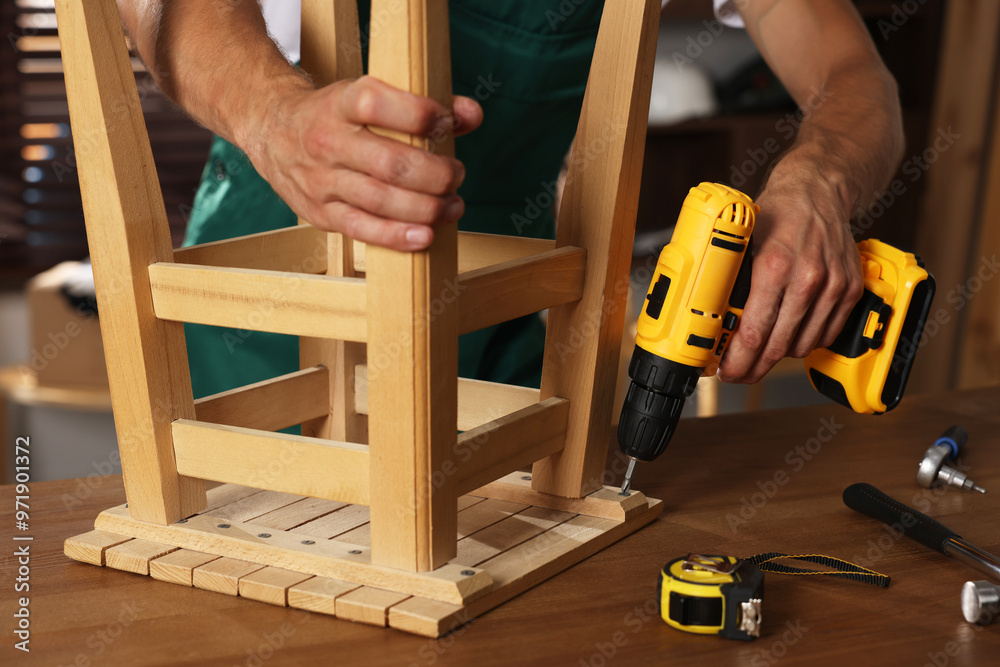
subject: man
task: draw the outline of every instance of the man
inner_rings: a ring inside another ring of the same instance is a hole
[[[526,230],[514,224],[525,203],[554,182],[575,128],[603,4],[602,0],[574,0],[570,12],[561,0],[451,0],[450,9],[455,97],[452,110],[366,77],[317,89],[289,63],[270,37],[256,1],[118,0],[126,27],[140,54],[162,89],[201,123],[218,134],[192,219],[187,242],[202,242],[294,224],[296,212],[316,227],[403,251],[421,250],[431,244],[435,223],[462,219],[463,228],[494,233],[540,236],[551,234],[551,218],[541,217]],[[765,59],[800,105],[813,109],[792,147],[773,168],[758,201],[753,285],[740,327],[719,372],[724,381],[756,382],[784,355],[800,357],[833,341],[862,291],[860,260],[847,223],[889,180],[902,156],[903,142],[897,89],[849,0],[716,0],[717,10],[735,8]],[[188,327],[189,353],[198,396],[297,369],[295,341],[261,333],[237,336],[217,329]],[[460,373],[507,382],[537,383],[544,332],[533,316],[464,337],[460,347]],[[456,158],[422,155],[421,169],[406,169],[418,149],[372,134],[369,125],[427,137],[439,128],[456,128]],[[359,1],[363,46],[379,24],[371,20],[368,0]]]

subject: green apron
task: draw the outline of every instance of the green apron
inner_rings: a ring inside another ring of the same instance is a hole
[[[458,226],[467,231],[551,239],[554,227],[551,210],[558,173],[576,129],[604,0],[452,0],[449,10],[454,94],[476,98],[485,110],[482,127],[456,141],[456,156],[466,165],[468,177],[459,190],[467,210]],[[203,243],[296,225],[296,216],[262,179],[242,152],[221,138],[214,139],[188,225],[185,245]],[[294,336],[187,324],[186,335],[195,398],[298,370],[298,340]],[[537,314],[461,336],[459,346],[460,376],[538,387],[544,340],[544,326]],[[361,26],[369,26],[370,2],[358,2]],[[362,29],[362,43],[366,52],[368,30]]]

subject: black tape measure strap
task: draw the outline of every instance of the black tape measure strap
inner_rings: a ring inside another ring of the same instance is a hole
[[[814,554],[798,555],[791,555],[773,552],[744,557],[744,560],[754,564],[763,571],[791,575],[818,575],[846,579],[876,586],[882,588],[887,588],[891,582],[889,576],[861,566],[839,559],[827,556]],[[773,562],[780,559],[790,559],[808,562],[830,568],[830,570],[816,570],[793,567],[781,563]]]

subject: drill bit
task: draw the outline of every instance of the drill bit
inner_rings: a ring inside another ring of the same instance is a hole
[[[637,460],[630,457],[629,463],[621,489],[620,495],[624,496],[628,496],[630,491],[631,481]]]
[[[957,487],[966,490],[972,490],[981,493],[987,493],[985,489],[977,485],[962,472],[945,464],[948,461],[955,459],[968,440],[968,433],[960,426],[952,426],[943,433],[925,453],[923,458],[919,464],[916,479],[917,484],[925,488],[931,488],[936,482]]]
[[[972,490],[985,494],[986,490],[982,487],[976,484],[963,473],[949,466],[942,466],[938,472],[936,477],[936,481],[961,488],[964,490]]]

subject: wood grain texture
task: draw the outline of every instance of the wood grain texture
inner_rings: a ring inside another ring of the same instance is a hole
[[[451,469],[457,469],[458,480],[456,484],[459,494],[464,494],[532,463],[563,448],[570,405],[568,400],[557,398],[551,398],[487,423],[461,434],[456,445],[452,468],[441,468],[446,476]]]
[[[458,384],[458,431],[468,431],[492,420],[538,403],[540,392],[536,389],[459,377]],[[369,392],[366,366],[359,366],[355,368],[356,374],[355,388],[356,412],[367,415],[369,411]]]
[[[287,592],[290,587],[312,578],[312,576],[276,567],[266,567],[240,578],[238,587],[239,596],[279,606],[288,606],[288,597]]]
[[[362,587],[336,598],[336,614],[339,618],[381,627],[386,627],[388,623],[388,610],[395,605],[411,596],[404,594],[366,587]]]
[[[174,448],[178,471],[194,477],[343,502],[368,504],[369,451],[366,446],[350,443],[337,443],[326,440],[178,419],[173,425]]]
[[[371,562],[372,550],[339,541],[315,539],[309,544],[303,543],[306,538],[313,537],[300,526],[292,531],[264,529],[251,523],[223,522],[213,516],[199,515],[189,518],[185,523],[160,526],[132,520],[123,506],[107,509],[99,515],[95,523],[97,529],[142,539],[155,536],[181,548],[224,556],[309,574],[357,582],[363,585],[457,603],[462,603],[481,595],[493,585],[489,574],[479,569],[446,564],[433,571],[420,573],[380,566]]]
[[[481,502],[461,510],[458,515],[458,539],[460,540],[507,517],[527,509],[527,505],[500,500],[486,499]]]
[[[56,4],[61,50],[88,241],[93,265],[121,461],[126,473],[132,512],[140,519],[166,524],[204,508],[205,483],[178,475],[174,465],[169,424],[176,418],[194,418],[195,414],[182,325],[155,320],[146,268],[153,263],[173,260],[169,226],[115,0],[62,0]]]
[[[531,476],[520,473],[512,473],[472,491],[473,494],[535,506],[564,511],[617,521],[624,521],[645,510],[648,500],[644,494],[633,489],[628,497],[622,497],[618,488],[607,486],[592,492],[582,498],[567,498],[537,492],[532,487]]]
[[[312,226],[301,226],[268,231],[250,235],[179,248],[173,250],[173,261],[181,264],[314,274],[325,273],[327,269],[326,244],[326,233]]]
[[[561,204],[557,229],[557,247],[574,246],[587,249],[587,266],[583,297],[579,301],[549,310],[541,393],[542,399],[559,396],[572,401],[565,450],[534,465],[533,483],[537,491],[577,498],[600,487],[605,445],[612,416],[627,293],[660,7],[659,0],[630,0],[618,4],[615,11],[603,14]]]
[[[140,539],[134,539],[108,548],[105,552],[105,564],[111,568],[144,575],[149,575],[149,562],[154,559],[177,549],[177,547],[166,544]]]
[[[357,278],[345,278],[231,268],[202,267],[160,262],[149,266],[149,281],[155,315],[159,319],[287,334],[364,341],[367,335],[365,282]]]
[[[327,413],[329,400],[329,370],[325,367],[311,367],[296,372],[201,398],[195,401],[197,421],[275,432]]]
[[[335,615],[335,602],[337,598],[360,587],[360,585],[325,577],[314,577],[290,587],[287,592],[288,606],[324,614]]]
[[[577,301],[582,296],[587,262],[587,252],[581,248],[561,247],[540,254],[516,259],[459,274],[458,279],[459,307],[459,333],[467,333],[560,305]]]
[[[215,518],[233,522],[246,522],[298,502],[304,498],[299,495],[269,491],[260,491],[241,498],[237,498],[233,502],[222,504],[201,514],[209,514]],[[235,488],[230,485],[224,485],[219,488]]]
[[[458,542],[458,555],[452,562],[464,565],[476,566],[574,517],[574,514],[544,508],[530,507],[498,522],[494,523]]]
[[[119,476],[106,477],[81,503],[67,508],[63,499],[87,479],[32,483],[33,511],[40,519],[33,528],[32,615],[45,621],[32,625],[32,663],[71,665],[94,631],[117,623],[125,605],[139,607],[138,617],[100,657],[109,664],[146,665],[153,659],[177,665],[244,664],[250,649],[287,622],[295,629],[270,663],[326,664],[333,650],[359,664],[383,667],[433,661],[435,667],[523,663],[526,655],[541,665],[588,664],[620,630],[626,639],[608,665],[661,664],[666,653],[674,666],[768,664],[768,654],[792,624],[807,632],[776,661],[780,667],[815,667],[819,665],[924,665],[951,645],[949,664],[991,665],[1000,651],[997,623],[980,630],[962,621],[958,600],[962,582],[982,575],[909,539],[889,540],[885,526],[845,508],[840,496],[847,485],[863,480],[933,517],[981,548],[1000,554],[1000,529],[988,519],[1000,513],[1000,391],[995,388],[924,396],[907,394],[897,409],[878,417],[854,415],[834,404],[682,421],[665,455],[637,469],[635,487],[664,500],[665,512],[647,527],[508,602],[438,642],[411,635],[192,590],[71,561],[60,555],[64,538],[91,530],[95,513],[126,500]],[[675,632],[643,607],[654,598],[657,575],[665,560],[696,550],[746,555],[776,550],[788,553],[807,550],[861,562],[873,544],[880,546],[869,565],[892,576],[893,584],[885,591],[846,581],[805,581],[797,577],[768,576],[762,637],[754,642],[731,642]],[[961,463],[988,494],[973,494],[956,489],[922,490],[913,483],[915,461],[945,427],[960,422],[971,435]],[[767,502],[751,511],[745,505],[780,472],[788,475]],[[623,470],[616,443],[610,442],[608,470],[619,481]],[[838,430],[827,443],[809,442],[825,422]],[[13,526],[13,505],[0,505],[0,526]],[[409,599],[391,608],[390,621],[412,603]],[[188,652],[177,652],[177,636],[188,638]],[[0,609],[13,611],[9,597],[0,597]],[[0,492],[11,498],[12,486]]]
[[[303,499],[254,518],[255,524],[280,530],[289,530],[320,517],[328,515],[345,507],[345,503],[315,498],[303,498]]]
[[[366,248],[369,330],[368,345],[371,469],[372,525],[373,560],[377,565],[426,572],[447,562],[455,553],[456,498],[453,482],[437,486],[431,480],[455,445],[457,417],[457,355],[458,315],[456,306],[457,224],[434,225],[434,240],[427,251],[404,253],[374,246]],[[372,15],[386,18],[371,41],[368,74],[402,90],[434,99],[449,109],[452,104],[447,0],[373,0]],[[392,137],[443,155],[453,155],[453,140],[448,135],[429,139],[400,136]]]
[[[194,587],[234,596],[239,594],[239,580],[243,577],[264,568],[264,565],[259,564],[228,557],[222,557],[211,561],[193,570],[193,583]]]
[[[305,0],[302,4],[301,66],[319,88],[340,80],[361,77],[363,72],[357,4],[351,0]],[[365,361],[365,345],[354,342],[321,338],[300,338],[300,365],[306,367],[321,364],[330,369],[327,410],[325,416],[302,424],[302,435],[355,443],[368,443],[367,420],[354,411],[354,366]],[[326,254],[327,275],[337,277],[359,277],[355,269],[354,244],[340,233],[327,234]],[[305,220],[299,219],[299,227],[309,224]]]
[[[105,564],[105,553],[108,548],[121,544],[130,540],[131,538],[102,531],[95,530],[65,540],[63,552],[66,556],[74,560],[100,566]]]
[[[201,553],[185,549],[179,549],[150,561],[149,566],[149,573],[152,578],[162,581],[187,586],[193,586],[193,573],[195,569],[219,558],[219,556]]]
[[[472,271],[516,259],[547,252],[555,248],[554,240],[459,231],[457,236],[458,250],[458,262],[457,269],[459,273]],[[366,271],[366,243],[354,241],[353,246],[355,271],[362,272]]]
[[[941,55],[926,146],[913,147],[918,154],[938,141],[935,161],[924,177],[925,190],[921,203],[917,231],[916,248],[944,294],[967,281],[978,267],[977,236],[977,216],[985,210],[988,226],[995,226],[991,211],[982,207],[988,197],[982,178],[989,165],[989,137],[996,132],[990,98],[998,76],[997,61],[1000,27],[1000,3],[981,3],[976,0],[952,0],[944,4]],[[932,317],[941,307],[949,319],[922,347],[908,382],[909,391],[931,392],[953,387],[960,372],[963,328],[968,312],[943,301],[939,293],[931,312]],[[941,143],[941,135],[947,137],[952,133],[959,135],[949,144]]]

